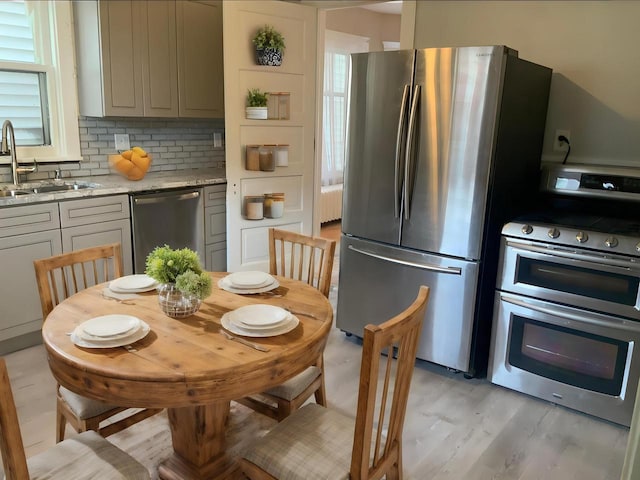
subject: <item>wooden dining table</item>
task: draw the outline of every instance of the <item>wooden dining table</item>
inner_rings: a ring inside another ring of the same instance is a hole
[[[139,294],[134,300],[120,301],[103,297],[105,283],[76,293],[55,307],[44,323],[42,332],[51,371],[59,384],[81,395],[121,406],[134,407],[167,408],[174,453],[159,465],[159,477],[163,479],[190,479],[231,478],[237,474],[237,463],[225,450],[225,424],[232,400],[269,389],[296,375],[315,362],[324,348],[332,325],[333,313],[331,304],[318,290],[302,282],[276,277],[280,286],[272,292],[249,295],[231,293],[218,287],[218,282],[227,273],[215,272],[210,274],[214,283],[213,291],[194,315],[180,319],[171,318],[161,311],[156,291]],[[268,348],[265,353],[221,335],[221,317],[227,312],[250,304],[267,304],[289,309],[301,322],[294,330],[282,335],[245,339]],[[89,319],[108,314],[122,314],[135,316],[150,325],[150,333],[130,346],[103,349],[78,347],[71,341],[70,334],[76,326]]]

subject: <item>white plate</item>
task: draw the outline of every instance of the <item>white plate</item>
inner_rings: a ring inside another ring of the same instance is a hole
[[[269,280],[274,281],[273,277],[267,273],[260,271],[243,271],[230,274],[226,277],[225,277],[232,287],[237,288],[259,288],[268,284]]]
[[[267,285],[263,287],[253,289],[249,289],[235,288],[226,280],[226,276],[218,281],[218,287],[229,292],[237,294],[255,294],[267,292],[276,288],[280,286],[278,280],[274,279],[273,283]]]
[[[109,285],[110,290],[117,293],[139,293],[149,291],[154,289],[160,284],[156,281],[146,275],[132,275],[131,277],[138,276],[147,278],[145,279],[137,279],[130,282],[126,280],[128,277],[121,277],[110,282]],[[136,284],[145,286],[134,288],[131,286]],[[148,282],[149,279],[151,283]]]
[[[274,325],[254,326],[247,325],[241,322],[235,320],[231,314],[230,320],[233,324],[242,329],[249,331],[266,331],[271,330],[275,328],[279,328],[288,322],[290,318],[289,314],[283,321],[278,323]]]
[[[121,334],[113,335],[105,337],[95,336],[88,333],[83,329],[82,325],[79,325],[74,331],[75,333],[80,339],[91,342],[106,342],[122,339],[127,337],[132,336],[138,332],[142,328],[142,324],[143,323],[139,322],[137,327],[133,328],[132,329]]]
[[[117,278],[111,281],[109,286],[112,290],[115,286],[115,288],[121,290],[137,290],[147,288],[152,288],[157,283],[154,279],[145,274],[135,274]]]
[[[226,312],[221,318],[221,323],[224,328],[232,333],[243,336],[250,337],[268,337],[280,335],[287,333],[296,328],[299,323],[299,319],[293,315],[290,315],[287,322],[281,326],[277,328],[265,330],[251,330],[242,328],[232,321],[229,315],[232,312]]]
[[[257,326],[261,327],[268,326],[274,327],[286,320],[289,314],[287,310],[276,306],[265,304],[254,304],[241,307],[229,312],[232,319],[238,324],[242,324],[250,327]]]
[[[140,319],[140,328],[130,335],[117,339],[113,339],[97,342],[87,340],[80,336],[79,331],[80,326],[78,326],[70,336],[71,341],[77,346],[87,348],[113,348],[131,344],[145,337],[150,331],[150,326]]]
[[[108,337],[119,336],[127,332],[133,331],[134,329],[138,328],[140,324],[140,320],[136,317],[128,315],[112,314],[93,318],[82,323],[80,326],[84,332],[96,337]]]

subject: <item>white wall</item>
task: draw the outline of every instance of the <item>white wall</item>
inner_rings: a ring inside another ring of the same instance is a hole
[[[518,50],[521,58],[553,68],[553,76],[542,160],[560,161],[564,154],[553,152],[552,141],[556,129],[571,130],[571,154],[567,162],[640,166],[640,1],[424,1],[416,1],[414,42],[415,48],[453,46],[503,44]]]
[[[360,8],[345,8],[343,9],[328,10],[326,13],[326,28],[332,30],[351,34],[369,38],[369,51],[380,51],[384,50],[382,41],[400,41],[400,15],[383,14]]]

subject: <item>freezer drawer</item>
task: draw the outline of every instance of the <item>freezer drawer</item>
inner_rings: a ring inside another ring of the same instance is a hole
[[[418,358],[465,372],[469,371],[469,363],[478,273],[478,263],[437,256],[368,241],[343,235],[341,242],[338,300],[336,326],[342,330],[362,337],[365,324],[379,324],[405,309],[414,300],[420,285],[424,284],[432,288],[417,353]]]

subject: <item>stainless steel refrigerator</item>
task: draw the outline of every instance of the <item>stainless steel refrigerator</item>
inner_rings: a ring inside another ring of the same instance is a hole
[[[475,376],[485,373],[490,339],[492,303],[499,249],[499,233],[503,223],[527,208],[536,192],[551,76],[551,69],[520,59],[517,52],[504,46],[486,46],[353,54],[344,190],[338,300],[336,326],[346,332],[362,336],[365,324],[382,322],[406,308],[415,297],[421,283],[432,288],[417,357]]]

